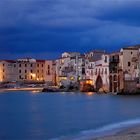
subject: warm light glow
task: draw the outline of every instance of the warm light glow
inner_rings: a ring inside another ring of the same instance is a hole
[[[78,80],[81,80],[81,77],[78,77]]]
[[[62,65],[64,62],[64,60],[61,60]]]
[[[93,81],[91,80],[87,80],[86,83],[87,84],[93,85]]]
[[[41,81],[43,81],[43,78],[40,78]]]
[[[2,79],[3,75],[2,72],[2,68],[0,68],[0,82],[4,81],[3,80],[3,77]]]
[[[31,75],[34,79],[36,76],[36,74],[35,73],[31,73]]]
[[[91,96],[95,93],[93,92],[87,92],[88,97],[89,96]]]
[[[70,80],[74,80],[74,77],[72,76],[71,75]]]
[[[60,77],[61,80],[67,80],[67,77]]]

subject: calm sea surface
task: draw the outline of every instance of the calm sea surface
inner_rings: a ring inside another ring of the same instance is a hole
[[[23,92],[1,92],[0,95],[0,139],[44,139],[65,138],[71,138],[76,139],[82,137],[86,139],[86,136],[93,135],[95,136],[109,130],[118,129],[120,127],[127,126],[127,125],[140,123],[140,96],[127,96],[105,95],[99,95],[95,94],[91,95],[90,94],[72,93],[49,93]]]

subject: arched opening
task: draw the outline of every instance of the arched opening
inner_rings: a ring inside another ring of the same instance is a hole
[[[109,77],[110,81],[110,86],[109,89],[110,87],[110,92],[112,92],[112,76]]]
[[[117,76],[115,74],[113,78],[114,86],[114,92],[117,92]]]
[[[120,92],[120,76],[118,76],[118,89]]]
[[[101,77],[100,74],[97,78],[96,83],[96,89],[98,90],[103,87],[103,82]]]

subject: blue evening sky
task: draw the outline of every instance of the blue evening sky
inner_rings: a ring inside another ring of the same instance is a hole
[[[59,57],[60,54],[65,51],[78,51],[82,53],[85,52],[96,49],[96,50],[100,50],[104,49],[110,52],[113,51],[119,50],[119,48],[126,46],[140,44],[140,0],[0,0],[0,59],[9,59],[23,57],[31,57],[43,59],[53,59]]]

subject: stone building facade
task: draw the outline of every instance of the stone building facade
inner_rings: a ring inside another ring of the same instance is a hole
[[[0,61],[0,81],[3,82],[7,82],[14,81],[27,83],[36,82],[52,82],[54,77],[53,76],[53,61],[43,60],[39,60],[27,58],[23,59],[19,59],[15,61],[11,60],[8,60]]]
[[[61,58],[57,60],[56,61],[56,70],[57,84],[60,85],[61,85],[61,84],[66,86],[70,84],[71,83],[77,83],[79,80],[84,79],[85,79],[85,57],[79,53],[74,52],[69,53],[65,52],[66,53],[63,53]]]
[[[94,61],[89,60],[89,61],[86,66],[86,78],[92,80],[93,85],[95,89],[99,90],[101,89],[105,91],[109,91],[109,56],[108,54],[104,54],[102,55],[100,60]]]

